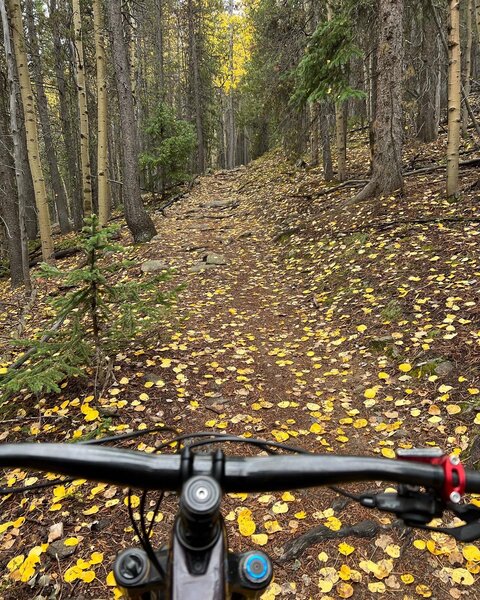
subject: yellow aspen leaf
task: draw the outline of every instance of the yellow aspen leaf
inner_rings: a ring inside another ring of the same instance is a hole
[[[248,537],[255,533],[256,525],[252,518],[252,512],[248,509],[244,508],[239,511],[237,518],[237,521],[241,535]]]
[[[122,377],[119,382],[122,385],[127,385],[129,383],[129,379],[126,377]]]
[[[452,570],[451,576],[453,583],[469,586],[473,585],[475,581],[473,576],[467,569],[461,568],[457,568]]]
[[[19,568],[20,565],[24,562],[25,556],[22,554],[11,559],[7,564],[7,569],[11,572],[12,572]]]
[[[263,504],[267,504],[270,503],[273,497],[271,494],[264,494],[258,498],[258,502]]]
[[[149,400],[149,395],[145,393],[141,393],[139,396],[139,398],[141,401],[145,401]]]
[[[333,583],[331,581],[320,579],[318,582],[318,586],[321,592],[323,593],[327,593],[331,591],[333,587]]]
[[[451,404],[449,405],[447,405],[446,409],[448,414],[450,415],[454,415],[460,413],[462,410],[460,406],[459,405]]]
[[[452,386],[444,384],[441,384],[438,389],[439,393],[443,394],[448,393],[451,389],[452,391]]]
[[[374,399],[377,393],[377,388],[375,387],[371,388],[365,389],[364,396],[367,399]]]
[[[398,558],[400,555],[400,546],[398,545],[392,544],[385,547],[385,553],[389,556],[393,558]]]
[[[467,545],[462,549],[462,553],[465,559],[472,562],[480,562],[480,550],[477,546],[473,545]]]
[[[105,507],[108,508],[112,507],[118,504],[119,504],[120,500],[118,499],[110,499],[112,500],[108,500],[105,504]]]
[[[283,494],[281,498],[281,499],[286,502],[291,502],[295,500],[295,496],[292,495],[291,492],[288,491],[284,493]]]
[[[269,521],[265,521],[263,525],[268,534],[272,534],[282,530],[283,529],[279,523],[275,520],[271,520]]]
[[[272,511],[276,514],[283,514],[287,512],[288,512],[289,508],[288,509],[288,504],[278,501],[272,507]]]
[[[64,580],[68,583],[72,583],[77,580],[82,572],[82,569],[76,565],[74,565],[65,571],[64,578]]]
[[[378,378],[384,380],[386,380],[390,378],[390,375],[388,373],[384,372],[379,372],[378,374]]]
[[[289,439],[289,435],[286,431],[280,430],[272,430],[272,432],[271,432],[273,436],[277,442],[283,442]]]
[[[92,565],[94,565],[102,563],[103,561],[104,556],[103,553],[99,552],[94,552],[91,554],[90,563]]]
[[[95,578],[95,572],[92,570],[86,570],[88,571],[83,571],[79,574],[78,578],[87,583],[91,583]]]
[[[384,457],[389,458],[395,458],[395,451],[390,448],[382,448],[381,453]]]
[[[66,539],[65,539],[63,543],[65,546],[70,547],[78,545],[79,541],[80,540],[76,537],[70,537]]]
[[[347,581],[350,580],[351,576],[351,570],[349,566],[347,565],[343,564],[338,572],[339,576],[343,581]]]
[[[480,390],[477,388],[468,388],[468,391],[470,395],[476,395],[480,394]]]
[[[252,541],[256,544],[260,546],[265,546],[268,542],[268,535],[264,533],[259,533],[261,534],[253,534],[251,537]]]
[[[318,560],[322,562],[327,562],[328,558],[328,555],[324,552],[320,552],[318,556]]]
[[[415,548],[419,549],[420,550],[425,550],[426,546],[426,542],[423,540],[417,539],[419,540],[414,540],[413,544]]]
[[[374,593],[378,593],[382,594],[386,592],[386,587],[384,583],[382,582],[371,582],[369,583],[368,584],[368,588],[370,592]]]
[[[144,386],[145,388],[149,388],[153,387],[154,383],[155,382],[150,381],[146,381],[148,382],[145,382]]]
[[[136,495],[132,495],[130,498],[130,506],[133,508],[137,508],[140,504],[140,498]],[[127,506],[129,506],[129,499],[128,497],[124,499],[124,504]]]
[[[344,542],[343,542],[339,544],[338,549],[341,555],[348,556],[354,552],[355,548]]]
[[[414,577],[412,574],[408,573],[401,575],[401,577],[400,577],[403,583],[404,583],[407,585],[412,584],[414,581]]]
[[[116,586],[117,585],[115,579],[113,571],[110,571],[107,576],[106,578],[106,582],[107,586],[112,587]]]
[[[55,503],[50,506],[49,511],[54,512],[60,510],[61,510],[62,506],[63,505],[59,503]]]
[[[363,428],[367,426],[368,425],[368,421],[367,420],[363,418],[359,418],[353,423],[353,427],[357,429]]]
[[[338,531],[341,527],[341,522],[337,517],[333,516],[330,516],[324,524],[325,526],[334,531]]]
[[[316,411],[320,410],[321,406],[316,403],[309,402],[306,406],[309,411]]]
[[[398,369],[402,372],[407,373],[412,370],[412,365],[409,363],[403,363],[399,365]]]
[[[432,596],[432,592],[430,588],[426,585],[424,584],[419,584],[421,585],[417,585],[415,589],[417,594],[425,598],[429,598]]]
[[[307,513],[305,511],[301,511],[294,514],[295,518],[302,520],[306,518],[307,517]]]
[[[87,516],[95,514],[99,511],[99,506],[95,505],[90,508],[83,511],[82,512],[83,514]]]
[[[318,423],[313,423],[310,428],[310,432],[315,434],[319,434],[324,433],[325,430],[323,426]]]
[[[336,588],[337,595],[341,598],[349,598],[353,595],[354,591],[354,590],[351,584],[347,583],[339,583]]]
[[[358,332],[363,333],[365,330],[366,332],[367,326],[362,324],[362,325],[357,326],[357,331],[360,331]]]

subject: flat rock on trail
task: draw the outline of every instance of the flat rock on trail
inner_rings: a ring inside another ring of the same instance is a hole
[[[424,188],[416,182],[407,208],[400,198],[347,209],[348,188],[316,201],[298,191],[321,185],[315,171],[300,173],[273,155],[248,167],[200,178],[190,194],[155,217],[158,234],[150,243],[130,249],[129,256],[139,261],[128,276],[144,277],[140,264],[174,268],[173,281],[187,284],[158,335],[117,355],[114,367],[115,381],[98,401],[100,414],[111,415],[106,433],[149,427],[160,422],[186,432],[213,431],[275,440],[314,451],[392,457],[396,448],[439,444],[448,452],[465,452],[480,420],[476,412],[479,394],[478,345],[480,336],[478,304],[479,244],[478,227],[469,220],[479,214],[473,198],[453,207],[439,198],[440,183],[433,175]],[[280,494],[229,494],[224,503],[230,545],[235,550],[261,547],[275,559],[276,578],[264,597],[335,598],[445,598],[469,597],[480,569],[480,550],[472,544],[466,547],[443,535],[408,531],[392,517],[365,510],[332,490],[318,489]],[[22,551],[10,525],[3,542],[10,558],[39,544],[44,526],[63,520],[65,535],[81,537],[74,555],[61,560],[63,572],[81,558],[88,560],[92,549],[104,549],[103,564],[92,567],[96,580],[75,583],[86,597],[111,598],[103,583],[117,549],[133,544],[124,506],[125,490],[83,483],[82,494],[66,498],[47,492],[40,500],[39,522],[21,525]],[[63,415],[73,429],[84,420],[67,387],[61,399],[50,398],[38,408],[42,415],[64,400]],[[173,522],[176,499],[168,495],[157,523],[155,542],[163,541]],[[6,598],[31,598],[31,590],[6,582]],[[44,442],[51,435],[72,437],[64,422],[40,438]],[[156,442],[149,436],[128,446],[151,452]],[[423,222],[424,216],[466,220],[448,225]],[[18,506],[10,498],[5,505],[12,523],[19,517]],[[58,578],[58,565],[42,555],[41,564]],[[349,486],[348,490],[385,489],[374,482],[364,486]],[[251,449],[229,446],[228,453],[249,453]]]

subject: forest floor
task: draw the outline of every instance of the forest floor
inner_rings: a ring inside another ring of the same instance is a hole
[[[169,436],[160,430],[163,423],[182,432],[213,431],[272,439],[319,452],[393,457],[395,449],[438,445],[475,465],[480,455],[475,439],[480,425],[480,203],[475,170],[462,170],[462,197],[454,204],[445,201],[443,170],[407,177],[405,195],[350,205],[357,188],[346,186],[326,195],[320,169],[297,169],[275,151],[246,168],[201,177],[189,195],[155,217],[159,236],[147,245],[132,246],[125,226],[121,230],[125,256],[138,262],[121,274],[127,278],[144,277],[139,265],[148,260],[162,260],[175,270],[174,281],[186,283],[168,322],[157,334],[115,356],[111,382],[97,402],[98,420],[86,423],[80,407],[93,394],[93,384],[66,386],[60,394],[37,399],[27,395],[10,402],[0,432],[0,440],[63,440],[93,432],[104,435],[159,426],[158,432],[122,445],[148,451]],[[446,535],[406,530],[385,514],[368,511],[330,490],[319,489],[280,494],[229,494],[223,504],[232,549],[264,548],[275,562],[276,577],[263,598],[399,598],[462,598],[479,591],[480,546],[462,546]],[[20,496],[2,496],[0,596],[6,600],[32,598],[110,598],[115,594],[109,574],[116,552],[134,543],[125,503],[126,489],[78,482]],[[0,293],[4,341],[23,323],[24,336],[39,326],[48,287],[39,281],[35,303],[29,306],[2,281]],[[419,169],[444,156],[443,141],[422,151],[412,148],[404,160]],[[157,519],[155,543],[165,540],[175,514],[175,498],[168,495]],[[48,554],[47,541],[51,526],[62,523],[61,540],[69,539],[70,556],[57,559]],[[35,474],[17,470],[5,474],[2,485],[33,484]],[[353,178],[365,178],[366,151],[358,149],[349,170]],[[315,528],[320,533],[314,545],[297,543],[299,537]],[[30,554],[31,583],[22,583],[22,565]],[[205,256],[219,264],[200,269]],[[76,265],[78,257],[60,261],[64,267]],[[72,566],[78,565],[78,576],[71,582]],[[236,445],[227,451],[245,452]],[[9,351],[3,346],[6,367]]]

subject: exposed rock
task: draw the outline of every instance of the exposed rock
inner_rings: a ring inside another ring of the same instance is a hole
[[[145,262],[141,266],[142,272],[147,273],[152,273],[160,271],[168,270],[169,268],[168,264],[163,261],[159,260],[150,260]]]
[[[215,268],[219,265],[213,264],[207,264],[207,263],[202,261],[202,262],[197,263],[190,267],[189,272],[195,273],[207,270],[214,268]]]
[[[203,259],[204,262],[209,265],[223,265],[227,264],[225,257],[223,255],[212,253],[211,253],[204,256]]]
[[[55,559],[58,557],[58,559],[62,559],[67,558],[75,553],[76,549],[76,546],[65,546],[65,539],[62,540],[58,540],[51,543],[50,544],[47,549],[47,554]]]
[[[454,369],[454,364],[450,361],[446,360],[441,362],[435,367],[435,374],[436,374],[440,376],[445,376],[451,373]]]

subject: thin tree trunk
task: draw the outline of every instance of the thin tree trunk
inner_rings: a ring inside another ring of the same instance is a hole
[[[355,202],[371,196],[389,194],[398,190],[403,190],[402,161],[403,130],[402,123],[402,102],[403,44],[403,17],[404,9],[403,0],[379,0],[379,37],[377,51],[376,109],[374,125],[374,150],[371,179],[367,186],[352,200]]]
[[[156,70],[156,87],[157,91],[156,96],[159,102],[165,99],[164,69],[164,46],[163,23],[163,6],[164,0],[155,0],[155,8],[157,17],[156,22],[156,30],[155,28],[156,35],[155,42],[156,60],[155,64]]]
[[[201,95],[201,86],[200,67],[199,62],[197,33],[195,30],[193,0],[188,0],[187,8],[188,14],[188,26],[189,48],[191,63],[191,67],[193,78],[193,94],[197,142],[197,172],[203,173],[206,167],[205,144]]]
[[[11,44],[10,29],[4,1],[0,0],[0,8],[6,58],[9,93],[10,129],[12,137],[16,185],[16,191],[18,202],[18,208],[23,260],[24,283],[27,289],[31,289],[31,285],[28,264],[28,239],[35,239],[37,235],[37,221],[35,203],[35,196],[27,152],[25,131],[19,86],[16,77],[17,72],[15,58]],[[27,209],[27,198],[29,202]]]
[[[465,94],[467,98],[469,97],[471,88],[472,58],[473,32],[472,27],[473,0],[467,0],[466,13],[466,46],[465,44],[464,78],[463,76]],[[468,114],[466,110],[462,110],[462,130],[463,136],[467,136],[468,120]]]
[[[4,32],[4,43],[7,61],[7,71],[6,75],[0,72],[0,137],[3,141],[0,145],[0,214],[4,223],[8,249],[11,285],[15,288],[23,284],[30,290],[30,282],[27,255],[27,242],[24,225],[24,209],[22,213],[22,222],[20,219],[19,200],[15,182],[15,166],[13,145],[8,142],[11,131],[13,140],[15,136],[12,131],[17,129],[16,122],[16,97],[14,80],[13,59],[11,51],[9,28],[4,3],[0,0],[1,21]],[[6,98],[10,97],[10,110],[13,117],[9,119]]]
[[[447,195],[449,198],[458,196],[459,158],[460,130],[461,120],[461,61],[460,38],[460,21],[459,0],[449,0],[450,14],[449,34],[448,38],[449,56],[448,104],[448,132],[447,155]]]
[[[13,36],[13,43],[18,73],[23,107],[25,115],[25,123],[27,135],[27,149],[29,162],[32,175],[39,224],[43,261],[52,262],[54,249],[52,238],[47,196],[42,166],[40,158],[39,143],[33,92],[28,69],[28,62],[23,31],[22,10],[20,0],[7,0],[6,4],[10,14]]]
[[[92,194],[91,171],[89,147],[89,123],[87,103],[87,95],[84,58],[82,32],[82,27],[80,5],[80,0],[72,0],[73,11],[76,79],[79,111],[80,127],[81,166],[82,176],[83,207],[84,215],[89,215],[92,211]]]
[[[439,81],[439,71],[437,64],[440,60],[440,47],[436,28],[432,26],[430,9],[427,4],[423,2],[422,9],[422,40],[421,57],[422,63],[419,74],[420,80],[420,86],[418,102],[418,111],[416,123],[417,127],[417,138],[421,141],[428,143],[434,141],[438,138],[438,133],[440,113],[437,100]]]
[[[325,181],[329,181],[333,180],[333,168],[331,151],[330,136],[329,111],[327,103],[322,103],[319,108],[319,113],[320,129],[322,145],[322,159]]]
[[[100,227],[107,224],[110,214],[108,179],[107,175],[108,171],[108,151],[107,92],[106,69],[106,61],[104,43],[104,31],[103,8],[99,0],[93,0],[97,78],[97,172],[98,194],[99,218]]]
[[[319,165],[319,157],[320,135],[319,137],[320,129],[320,111],[318,103],[315,103],[310,106],[311,138],[311,165],[315,167]]]
[[[347,132],[345,116],[345,108],[343,103],[335,103],[335,110],[336,135],[337,155],[337,179],[342,183],[346,177],[346,159],[347,137],[346,132]],[[333,10],[330,2],[327,2],[327,17],[330,22],[333,18]]]
[[[149,241],[156,233],[155,227],[142,202],[138,176],[138,155],[135,117],[126,44],[123,33],[121,7],[121,0],[108,0],[107,4],[109,25],[112,41],[112,51],[119,104],[120,116],[122,127],[123,157],[123,187],[122,191],[127,223],[135,242],[142,242]]]
[[[30,51],[32,70],[35,81],[37,96],[37,104],[39,116],[43,133],[43,138],[45,146],[45,151],[50,173],[50,178],[53,190],[54,198],[61,233],[68,233],[71,229],[69,220],[68,207],[64,184],[59,171],[58,166],[55,148],[52,135],[48,102],[43,83],[43,74],[39,47],[33,12],[33,0],[26,0],[25,4],[27,27],[30,40]]]
[[[78,141],[72,129],[68,97],[67,81],[65,71],[65,46],[61,40],[61,17],[57,4],[57,0],[50,0],[49,11],[49,18],[54,46],[54,65],[59,104],[59,110],[62,135],[64,143],[67,167],[67,187],[70,200],[71,213],[75,230],[81,229],[83,220],[82,191],[79,182],[81,178],[79,173],[78,148]]]

